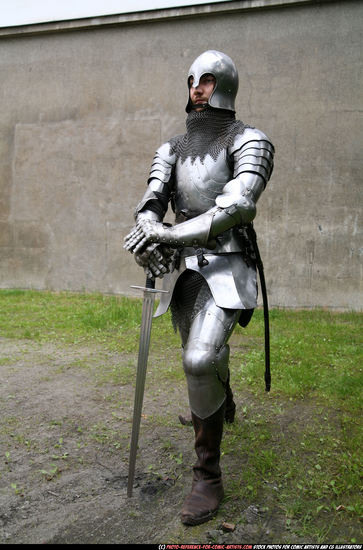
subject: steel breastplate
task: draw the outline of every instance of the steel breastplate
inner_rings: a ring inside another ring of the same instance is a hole
[[[204,158],[203,163],[198,157],[193,163],[189,157],[183,162],[178,158],[176,165],[176,179],[174,201],[175,207],[176,223],[180,223],[186,220],[199,215],[214,207],[216,197],[221,194],[226,183],[231,180],[233,176],[233,172],[228,163],[227,159],[226,150],[222,150],[215,161],[209,154]],[[238,252],[242,250],[237,227],[220,234],[217,239],[217,246],[213,251],[214,254]]]
[[[228,165],[226,157],[226,151],[223,149],[215,161],[211,156],[207,155],[203,162],[198,157],[192,164],[192,160],[188,158],[183,162],[178,158],[176,165],[176,183],[174,200],[175,202],[175,211],[177,220],[188,219],[205,212],[214,206],[216,197],[221,194],[224,186],[232,177],[232,171]]]

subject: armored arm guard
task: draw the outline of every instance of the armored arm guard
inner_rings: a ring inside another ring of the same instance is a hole
[[[135,215],[136,225],[125,238],[125,243],[133,242],[139,231],[138,224],[144,225],[147,220],[156,222],[160,222],[164,217],[167,210],[173,181],[173,169],[175,162],[175,156],[169,155],[170,146],[167,142],[157,150],[153,160],[149,178],[147,191],[135,210]],[[149,278],[162,277],[165,273],[169,271],[169,265],[171,260],[172,250],[167,246],[160,246],[159,244],[149,243],[142,249],[133,249],[125,245],[125,248],[129,250],[134,254],[136,262],[143,268]]]
[[[170,144],[165,142],[156,152],[152,164],[146,193],[136,208],[135,213],[135,219],[152,219],[156,221],[161,221],[164,217],[168,207],[168,203],[171,195],[174,177],[174,167],[176,159],[175,155],[170,155]]]
[[[236,136],[233,146],[229,149],[232,156],[234,168],[233,179],[228,182],[223,189],[223,193],[216,198],[216,203],[219,207],[235,211],[240,214],[241,219],[240,223],[248,223],[253,220],[247,220],[253,213],[256,203],[265,187],[272,173],[273,167],[273,163],[274,147],[265,135],[257,129],[248,128],[241,134]],[[250,213],[247,211],[251,209]]]

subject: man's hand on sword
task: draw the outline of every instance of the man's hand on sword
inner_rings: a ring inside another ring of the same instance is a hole
[[[125,238],[125,243],[124,248],[132,253],[138,253],[142,251],[148,244],[152,243],[156,243],[160,242],[160,231],[164,224],[153,220],[143,219],[139,220],[130,232]]]
[[[134,254],[135,260],[144,270],[147,276],[152,279],[156,277],[162,278],[164,274],[170,271],[171,258],[173,254],[173,250],[169,246],[152,243],[147,244],[144,232],[140,230],[140,226],[135,226],[125,238],[125,243],[124,248]]]

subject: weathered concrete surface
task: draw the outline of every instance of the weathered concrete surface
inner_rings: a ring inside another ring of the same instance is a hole
[[[52,123],[17,124],[15,131],[15,150],[13,166],[13,194],[11,208],[16,236],[13,242],[18,263],[12,276],[16,286],[27,287],[28,265],[37,265],[35,284],[38,288],[103,290],[109,292],[122,292],[121,282],[128,279],[128,256],[124,257],[120,248],[122,237],[128,229],[136,198],[132,188],[127,191],[126,184],[134,180],[143,181],[144,175],[139,164],[148,162],[144,151],[152,152],[154,136],[160,134],[158,121],[151,121],[146,125],[138,121],[117,121],[106,119],[85,125],[74,121]],[[140,141],[146,149],[139,149]]]
[[[162,141],[184,130],[186,94],[185,74],[196,55],[209,48],[219,49],[229,54],[238,66],[241,84],[237,103],[237,116],[267,133],[276,146],[276,165],[270,184],[260,200],[256,222],[272,306],[306,307],[321,306],[351,309],[363,308],[362,237],[361,207],[362,201],[362,122],[361,23],[363,8],[361,2],[347,1],[201,16],[80,31],[0,39],[0,91],[2,108],[0,114],[0,287],[89,290],[130,294],[130,284],[143,283],[144,274],[122,247],[122,241],[133,221],[132,212],[144,190],[153,153]]]

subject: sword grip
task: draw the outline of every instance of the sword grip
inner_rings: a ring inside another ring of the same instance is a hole
[[[146,279],[145,287],[149,289],[154,289],[155,287],[155,280],[148,277]]]

